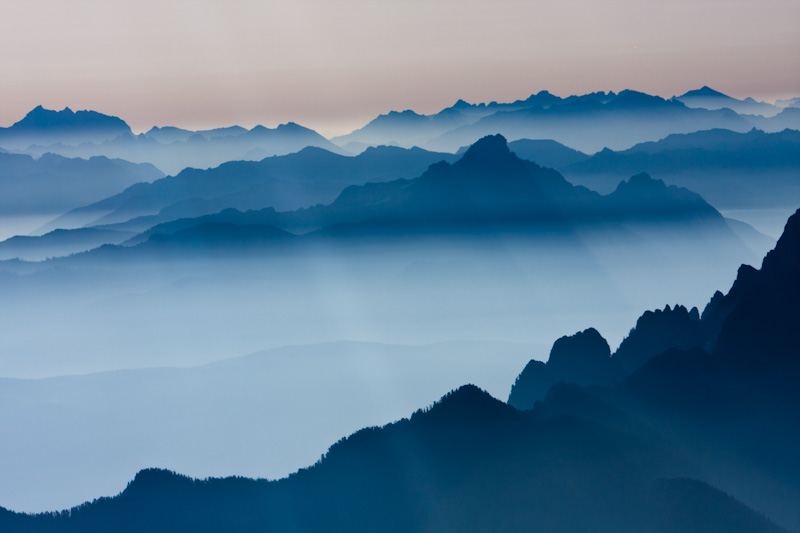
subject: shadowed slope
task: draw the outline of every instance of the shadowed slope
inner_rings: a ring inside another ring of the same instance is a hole
[[[2,512],[0,521],[7,531],[214,531],[222,529],[229,531],[516,531],[534,526],[539,531],[583,530],[588,531],[629,530],[660,532],[678,531],[695,517],[692,502],[702,501],[705,509],[698,519],[710,524],[724,524],[735,518],[738,531],[779,531],[772,524],[702,483],[687,481],[655,481],[660,476],[683,468],[658,445],[571,418],[540,419],[526,416],[471,385],[447,394],[432,407],[386,427],[364,429],[335,444],[317,464],[277,483],[234,478],[199,481],[160,470],[141,471],[120,496],[96,501],[59,514],[26,517]]]

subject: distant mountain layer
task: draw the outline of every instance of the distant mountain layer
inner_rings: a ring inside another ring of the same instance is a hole
[[[557,172],[520,159],[511,152],[502,136],[489,136],[476,143],[454,164],[443,162],[432,165],[420,178],[354,186],[345,189],[333,203],[290,212],[276,212],[271,209],[241,213],[231,211],[194,219],[183,219],[156,225],[131,243],[141,242],[153,235],[168,234],[199,224],[218,222],[241,224],[267,224],[298,233],[321,230],[314,238],[374,235],[410,235],[422,233],[460,233],[476,235],[500,230],[535,234],[545,229],[570,233],[579,228],[589,229],[616,228],[621,224],[662,225],[666,231],[692,226],[696,236],[705,233],[721,247],[737,248],[737,240],[718,213],[699,196],[685,189],[670,187],[645,175],[638,175],[623,183],[611,194],[604,196],[570,184]]]
[[[208,168],[233,160],[259,160],[270,156],[292,153],[309,146],[321,147],[334,152],[341,152],[340,148],[312,130],[290,122],[271,129],[259,125],[250,130],[237,126],[207,130],[193,131],[173,127],[151,128],[146,134],[134,135],[124,120],[92,111],[73,112],[68,108],[61,111],[46,110],[40,106],[30,112],[20,121],[8,128],[0,128],[0,146],[7,151],[15,151],[37,157],[49,152],[71,157],[87,158],[97,156],[123,159],[138,163],[150,163],[170,174],[176,174],[187,167]]]
[[[135,236],[133,233],[110,230],[103,230],[92,228],[82,228],[71,230],[56,230],[41,236],[16,236],[0,242],[0,260],[17,258],[29,261],[40,261],[48,258],[64,256],[93,249],[106,244],[119,244]]]
[[[29,155],[0,153],[0,210],[6,215],[48,214],[55,216],[75,208],[115,194],[136,183],[153,181],[164,176],[161,172],[150,164],[135,164],[124,160],[95,157],[88,159],[71,159],[49,153],[35,159]]]
[[[208,209],[217,200],[176,203],[156,215],[144,216],[121,223],[93,226],[95,238],[110,230],[108,246],[37,268],[48,268],[54,264],[71,265],[78,269],[107,261],[117,264],[143,258],[192,261],[201,257],[299,257],[324,251],[342,255],[351,245],[371,257],[385,246],[401,264],[402,277],[421,277],[414,269],[442,253],[456,261],[471,258],[477,266],[443,278],[454,284],[457,279],[485,279],[499,267],[509,276],[532,268],[524,258],[555,246],[560,258],[570,255],[586,269],[627,268],[643,262],[661,269],[678,260],[685,265],[725,265],[725,270],[757,257],[754,251],[763,249],[756,232],[742,223],[734,230],[715,209],[691,191],[666,185],[643,174],[622,182],[614,192],[606,196],[570,184],[557,172],[516,157],[500,135],[482,139],[453,164],[440,160],[414,180],[403,179],[348,187],[330,204],[283,212],[271,208],[247,211],[228,209],[208,215],[179,218],[182,209]],[[295,156],[254,163],[231,163],[213,171],[188,171],[177,178],[166,178],[150,186],[138,185],[119,197],[119,217],[124,221],[126,208],[138,209],[154,199],[147,193],[163,183],[166,193],[191,194],[192,187],[214,193],[218,184],[228,187],[228,176],[271,179],[271,173]],[[61,249],[76,252],[91,239],[67,231],[46,235],[29,243],[30,258],[59,255]],[[350,165],[386,150],[411,163],[417,152],[396,148],[371,150],[353,159],[311,149],[297,155],[296,161],[310,161],[305,156],[319,156],[325,161],[345,161]],[[73,213],[69,216],[90,215],[100,221],[113,206],[106,212]],[[15,272],[35,266],[8,264],[2,266]],[[134,232],[139,234],[120,243],[121,232]],[[260,169],[265,173],[237,171],[239,166]],[[492,247],[491,266],[487,265],[486,246]],[[529,257],[533,264],[542,264],[542,258]],[[419,149],[419,156],[434,157]]]
[[[557,167],[573,182],[603,192],[613,190],[620,180],[633,173],[646,172],[671,184],[689,188],[697,192],[718,208],[748,208],[782,206],[795,207],[800,204],[800,132],[795,130],[767,133],[754,129],[745,133],[717,129],[686,134],[668,136],[658,141],[638,144],[627,150],[619,151],[604,150],[584,160]]]
[[[83,111],[73,112],[69,107],[61,111],[46,110],[42,106],[38,106],[27,114],[22,120],[7,128],[0,128],[0,146],[6,149],[24,149],[34,144],[53,144],[60,143],[76,145],[83,143],[101,142],[122,135],[131,134],[130,127],[121,119],[92,111]]]
[[[706,86],[698,90],[693,90],[675,98],[690,107],[710,109],[715,109],[728,108],[740,114],[756,115],[760,115],[768,117],[776,115],[782,111],[781,107],[763,102],[759,102],[751,98],[747,98],[743,100],[736,99],[714,90]]]
[[[139,184],[119,194],[76,210],[51,223],[50,227],[72,228],[86,225],[111,224],[125,222],[136,217],[149,217],[147,223],[151,225],[179,218],[194,217],[218,212],[230,208],[245,210],[272,207],[278,210],[288,210],[331,202],[347,186],[417,176],[434,162],[456,159],[452,155],[425,151],[417,148],[409,150],[393,147],[370,148],[356,157],[342,156],[320,148],[309,147],[289,155],[266,158],[258,162],[230,162],[209,170],[188,169],[176,175],[148,184]]]
[[[452,152],[486,135],[500,133],[511,140],[526,139],[550,139],[587,153],[597,152],[605,148],[620,150],[645,141],[654,141],[671,134],[719,128],[743,132],[755,127],[770,132],[789,128],[800,129],[800,116],[795,116],[792,109],[783,109],[750,100],[740,101],[705,88],[668,100],[634,91],[623,91],[619,93],[598,93],[560,98],[545,91],[506,105],[496,103],[475,105],[460,101],[453,106],[433,115],[421,115],[409,110],[381,115],[362,128],[332,140],[338,144],[398,144]],[[710,105],[709,98],[724,102],[730,105]]]
[[[314,146],[341,153],[359,153],[368,146],[391,145],[410,147],[417,146],[434,151],[455,152],[487,135],[499,133],[511,140],[528,139],[549,139],[586,153],[592,153],[606,148],[621,150],[642,142],[657,140],[671,134],[719,128],[743,132],[755,127],[768,132],[800,128],[800,114],[790,100],[777,107],[750,99],[738,100],[706,87],[668,100],[634,91],[598,92],[564,98],[542,91],[526,99],[508,103],[470,104],[461,100],[452,106],[432,115],[424,115],[408,110],[380,115],[362,128],[330,141],[313,131],[293,123],[283,124],[274,129],[257,126],[250,130],[236,126],[196,131],[172,127],[154,127],[142,135],[133,135],[123,120],[91,111],[51,111],[38,107],[12,127],[0,130],[0,146],[7,151],[19,151],[36,156],[49,152],[71,157],[103,156],[153,164],[170,174],[176,174],[185,168],[211,168],[231,160],[259,160],[269,156],[295,152],[307,146]]]
[[[270,156],[294,153],[310,145],[338,153],[342,150],[314,131],[293,123],[286,123],[272,129],[261,126],[248,130],[234,127],[221,132],[214,130],[208,132],[194,133],[182,140],[183,136],[164,134],[160,135],[152,130],[146,134],[134,135],[129,132],[101,142],[72,146],[61,144],[38,144],[27,148],[25,152],[36,156],[47,151],[73,157],[87,157],[98,155],[121,158],[135,162],[150,162],[169,174],[176,174],[187,167],[200,168],[215,167],[227,161],[246,160],[259,160]]]

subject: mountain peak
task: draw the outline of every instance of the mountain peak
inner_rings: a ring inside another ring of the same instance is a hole
[[[636,108],[662,106],[669,105],[670,102],[660,97],[637,91],[631,90],[624,90],[619,93],[606,104],[613,108]]]
[[[633,191],[659,191],[667,188],[666,184],[660,179],[655,179],[645,172],[641,172],[631,177],[626,181],[621,181],[614,193],[620,193],[624,192],[629,194]]]
[[[452,107],[451,105],[451,109],[455,109],[470,108],[475,107],[475,105],[469,103],[462,99],[459,99]]]
[[[673,185],[666,185],[662,179],[655,179],[644,173],[639,173],[618,185],[614,192],[605,197],[609,206],[615,206],[619,211],[620,216],[652,216],[658,212],[659,216],[684,217],[688,215],[710,217],[709,221],[714,220],[714,224],[723,224],[722,216],[699,195],[687,189]]]
[[[388,116],[395,116],[412,117],[416,117],[423,116],[410,109],[408,109],[400,112],[392,110],[388,114]]]
[[[487,392],[472,384],[466,384],[448,393],[426,410],[417,411],[412,417],[412,421],[416,419],[423,418],[432,423],[470,423],[476,420],[495,421],[517,416],[516,410],[492,396]]]
[[[307,132],[311,130],[294,122],[288,122],[284,124],[279,124],[275,129],[275,131],[287,133],[290,132]]]
[[[24,118],[13,125],[12,129],[22,132],[27,132],[35,130],[47,130],[51,133],[55,130],[73,131],[94,129],[99,130],[110,130],[119,134],[131,131],[128,125],[119,118],[88,110],[73,112],[68,106],[60,111],[50,110],[39,105],[26,114]]]
[[[508,147],[506,138],[499,134],[486,136],[480,139],[469,147],[462,158],[462,161],[483,162],[506,158],[512,155]]]
[[[707,86],[703,86],[701,89],[693,90],[686,93],[680,96],[679,98],[692,97],[718,97],[729,98],[728,96],[711,88]]]

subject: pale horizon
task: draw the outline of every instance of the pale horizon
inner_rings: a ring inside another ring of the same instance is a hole
[[[411,110],[417,113],[428,115],[438,112],[453,105],[460,99],[472,104],[488,104],[493,101],[499,103],[509,103],[519,100],[523,100],[534,94],[544,90],[562,98],[574,95],[581,95],[599,91],[609,92],[613,89],[598,89],[559,94],[547,89],[538,89],[524,95],[503,100],[497,99],[481,101],[472,101],[465,98],[459,98],[451,99],[450,103],[428,109],[422,109],[413,107],[384,109],[362,118],[344,119],[337,122],[341,129],[334,130],[317,128],[310,124],[291,119],[279,122],[251,121],[206,123],[201,121],[195,122],[190,119],[185,124],[163,123],[147,125],[136,127],[133,122],[124,116],[116,115],[97,108],[78,108],[70,105],[52,106],[37,103],[47,110],[61,111],[68,108],[75,112],[88,110],[118,117],[127,122],[135,134],[145,133],[153,127],[175,127],[195,131],[205,130],[235,126],[239,126],[250,129],[258,125],[273,128],[289,122],[293,122],[316,131],[327,138],[343,135],[362,127],[379,115],[395,111],[401,112],[407,110]],[[778,100],[796,98],[797,94],[789,94],[770,99],[758,98],[751,95],[738,96],[712,86],[711,88],[739,100],[750,97],[758,101],[774,104]],[[661,94],[647,93],[667,99],[684,94],[689,91],[702,88],[705,84],[701,84],[697,86],[675,94]],[[19,117],[5,124],[0,124],[0,127],[8,127],[19,121],[36,106],[20,113]],[[636,87],[612,90],[617,93],[625,89],[637,91]],[[345,126],[346,123],[353,126]]]
[[[402,2],[347,0],[336,4],[315,0],[264,2],[241,0],[237,2],[187,1],[123,3],[83,0],[68,3],[38,0],[10,3],[0,24],[0,45],[11,52],[2,58],[0,125],[10,126],[39,104],[49,109],[90,109],[123,118],[137,133],[155,126],[175,126],[193,130],[234,125],[271,127],[292,121],[331,137],[360,127],[379,114],[408,108],[428,115],[463,99],[470,102],[513,101],[544,89],[561,96],[604,90],[634,89],[668,98],[706,85],[734,97],[769,101],[800,96],[800,3],[791,0],[674,2],[662,3],[621,0],[599,4],[588,0],[528,2],[513,0],[487,5],[476,0],[446,0]]]

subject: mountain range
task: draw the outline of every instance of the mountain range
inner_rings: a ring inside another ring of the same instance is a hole
[[[710,109],[721,109],[725,108],[730,109],[740,114],[753,115],[760,115],[766,117],[770,117],[779,114],[785,106],[774,105],[757,101],[752,98],[746,98],[743,100],[736,99],[722,93],[714,90],[707,86],[705,86],[700,89],[689,91],[675,98],[690,107]]]
[[[605,386],[581,386],[579,382],[616,358],[595,329],[556,341],[547,368],[572,383],[555,383],[532,408],[522,411],[469,384],[449,393],[428,408],[380,428],[365,428],[334,444],[316,464],[277,481],[236,478],[196,480],[161,469],[141,470],[122,493],[59,512],[29,515],[0,511],[0,523],[6,531],[213,531],[224,529],[235,531],[517,531],[534,526],[542,531],[730,531],[777,532],[800,527],[798,511],[797,412],[798,339],[795,330],[800,292],[800,210],[789,220],[776,248],[765,257],[760,270],[743,265],[730,292],[713,296],[702,315],[678,306],[642,317],[636,327],[643,337],[629,345],[632,354],[618,363],[622,373]],[[522,399],[521,390],[539,383],[522,376],[515,383],[512,395]],[[665,345],[673,345],[652,356],[636,352]]]
[[[11,127],[0,129],[0,147],[37,156],[50,152],[69,157],[88,157],[100,155],[140,163],[149,162],[168,174],[176,174],[187,167],[210,168],[231,160],[259,160],[269,156],[295,152],[307,146],[315,146],[339,153],[359,153],[369,146],[396,145],[410,148],[416,146],[436,151],[453,152],[489,134],[500,133],[510,139],[550,139],[587,153],[597,152],[605,148],[621,150],[642,142],[658,140],[666,135],[718,128],[744,132],[754,127],[769,132],[800,128],[800,116],[790,100],[775,106],[750,99],[738,100],[706,87],[667,99],[629,90],[618,92],[598,92],[563,98],[544,91],[510,103],[469,104],[461,99],[452,106],[432,115],[424,115],[408,110],[380,115],[362,128],[329,141],[315,132],[293,123],[283,124],[274,129],[257,126],[250,130],[237,126],[194,131],[173,127],[156,127],[136,136],[123,120],[92,111],[73,112],[68,108],[58,112],[37,107]]]
[[[556,166],[571,181],[602,192],[613,190],[620,179],[633,173],[645,171],[671,184],[692,188],[719,209],[751,208],[766,208],[780,206],[795,208],[800,202],[800,131],[787,129],[773,134],[754,129],[744,133],[716,129],[685,134],[670,135],[656,142],[641,143],[622,151],[605,150],[584,159]]]
[[[591,161],[554,144],[524,141],[508,144],[502,136],[488,136],[458,155],[392,147],[370,148],[355,158],[337,155],[318,148],[308,148],[291,155],[269,158],[256,162],[232,162],[207,171],[188,169],[178,175],[133,186],[123,192],[55,219],[44,228],[93,228],[93,241],[72,237],[69,230],[25,242],[32,254],[18,257],[57,256],[57,249],[77,252],[89,249],[79,243],[118,244],[124,234],[139,233],[124,244],[140,244],[154,235],[164,236],[180,231],[183,239],[189,238],[186,230],[193,226],[217,227],[214,239],[204,230],[202,243],[220,242],[223,235],[236,241],[236,227],[269,225],[294,233],[320,232],[314,238],[337,235],[418,233],[510,231],[556,231],[568,236],[580,229],[592,231],[636,225],[641,229],[660,221],[675,229],[692,218],[695,230],[707,235],[719,250],[728,245],[740,250],[742,238],[760,254],[771,242],[744,224],[728,225],[703,199],[685,189],[668,186],[643,174],[621,182],[611,194],[603,196],[583,187],[575,187],[555,171],[517,157],[510,149],[548,154],[554,159],[567,157],[583,159],[568,168]],[[8,257],[20,246],[0,243],[0,253]],[[101,234],[109,237],[106,243],[99,242]]]
[[[136,183],[151,182],[165,176],[159,170],[149,163],[134,164],[127,161],[99,156],[87,159],[69,158],[50,153],[42,155],[36,159],[28,155],[7,153],[0,153],[0,211],[5,215],[57,215],[115,194]]]
[[[668,186],[643,174],[621,183],[614,192],[606,196],[570,184],[557,172],[520,159],[510,151],[505,139],[497,134],[478,141],[453,165],[443,161],[432,165],[420,177],[347,187],[332,204],[285,212],[269,209],[241,213],[233,211],[157,224],[129,243],[140,243],[154,235],[167,235],[201,224],[270,225],[296,233],[318,231],[312,237],[381,235],[446,234],[453,232],[472,235],[497,231],[535,235],[539,232],[556,232],[568,239],[580,228],[596,231],[634,225],[646,233],[646,226],[664,225],[658,231],[682,230],[685,224],[692,225],[695,236],[703,234],[713,248],[736,250],[736,238],[721,216],[699,196],[687,190]]]
[[[0,413],[9,431],[0,443],[0,471],[4,472],[0,500],[5,507],[28,511],[62,508],[121,490],[135,471],[157,464],[198,477],[232,474],[281,478],[316,461],[332,442],[361,428],[400,419],[420,406],[433,402],[445,391],[466,383],[475,383],[499,398],[508,392],[508,384],[531,353],[532,345],[501,342],[445,342],[415,346],[343,341],[277,348],[190,367],[143,368],[40,379],[0,379]],[[485,353],[499,354],[487,365]],[[50,438],[55,430],[60,438]]]
[[[148,217],[147,224],[152,225],[177,218],[194,217],[218,212],[230,208],[245,210],[271,207],[283,211],[329,203],[347,186],[415,177],[436,161],[456,159],[452,154],[429,152],[418,148],[410,149],[383,146],[369,149],[355,157],[339,155],[321,148],[309,147],[288,155],[269,157],[256,162],[228,162],[210,170],[187,169],[176,175],[148,184],[138,184],[118,194],[72,211],[53,221],[48,227],[70,229],[74,227],[104,225],[125,222],[137,217]]]
[[[293,153],[309,146],[321,147],[333,152],[341,152],[338,147],[314,131],[294,123],[286,123],[273,128],[258,126],[242,132],[237,128],[228,128],[225,134],[219,135],[195,133],[184,141],[178,140],[167,143],[160,142],[148,134],[135,135],[128,133],[97,143],[86,143],[75,146],[61,144],[53,145],[33,145],[26,148],[24,152],[35,156],[45,152],[53,152],[72,157],[88,157],[99,155],[124,159],[134,162],[150,162],[168,174],[175,174],[188,167],[199,168],[211,168],[228,161],[245,160],[259,160],[269,156]],[[165,136],[154,135],[161,138]]]
[[[42,106],[37,106],[22,119],[8,128],[0,128],[0,146],[6,149],[24,149],[35,144],[49,145],[62,143],[75,145],[85,143],[101,142],[118,136],[131,134],[131,129],[122,119],[92,111],[82,111],[74,112],[68,108],[58,111],[44,109]]]
[[[166,173],[175,174],[188,167],[211,168],[231,160],[259,160],[269,156],[296,152],[308,146],[315,146],[339,153],[341,149],[314,131],[294,123],[282,124],[273,129],[259,125],[249,130],[237,126],[207,130],[193,131],[170,127],[152,128],[146,133],[134,135],[129,126],[121,119],[92,111],[73,112],[69,108],[56,112],[38,106],[12,127],[0,129],[0,148],[37,157],[49,152],[68,157],[90,158],[96,156],[123,159],[137,163],[151,163]]]
[[[769,132],[800,128],[800,117],[791,108],[781,109],[749,101],[740,101],[705,88],[673,99],[666,99],[628,90],[617,93],[597,93],[561,98],[544,91],[510,104],[469,104],[460,100],[453,106],[433,115],[421,115],[409,110],[381,115],[360,129],[332,140],[341,146],[382,144],[415,145],[435,150],[452,152],[489,134],[500,133],[513,141],[520,139],[545,139],[554,140],[580,151],[591,153],[607,148],[617,150],[626,149],[638,143],[658,140],[670,134],[691,132],[717,128],[743,132],[755,127]],[[750,112],[758,111],[768,115],[737,113],[731,107]],[[713,105],[707,101],[711,92],[717,95]],[[732,106],[717,106],[720,99]]]

